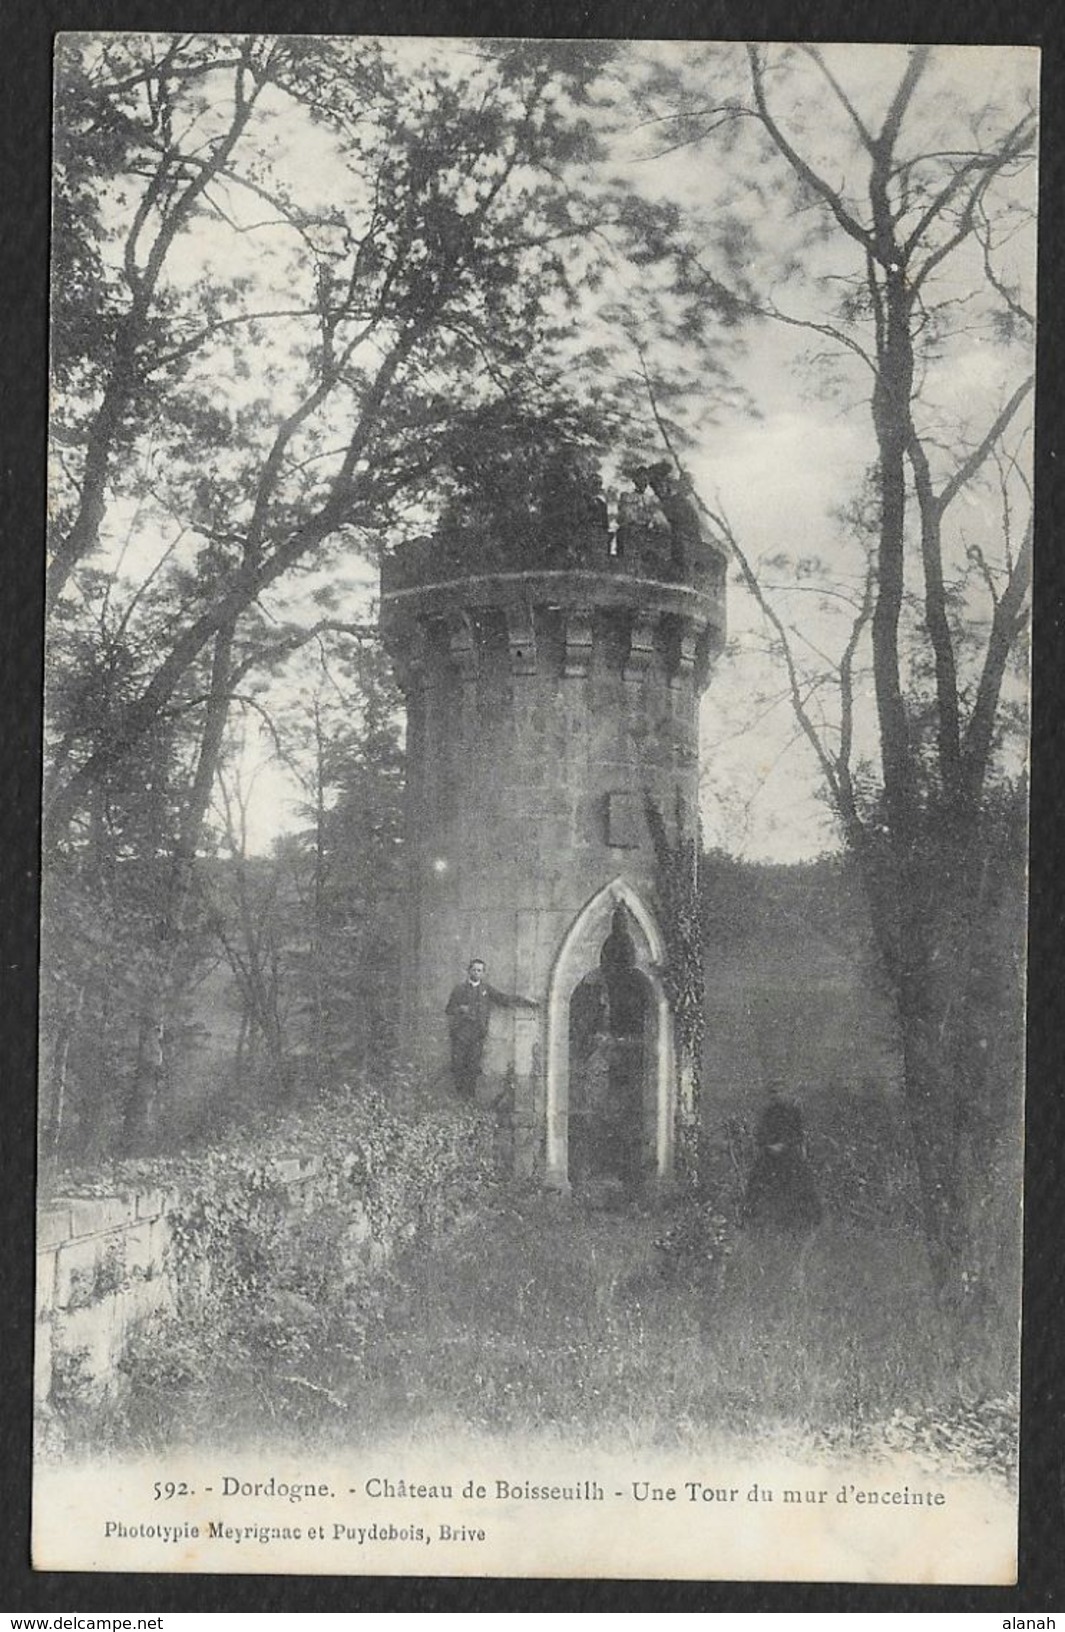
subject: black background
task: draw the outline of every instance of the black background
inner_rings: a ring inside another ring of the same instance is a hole
[[[1065,998],[1062,885],[1064,597],[1061,448],[1064,63],[1061,6],[937,0],[875,5],[662,2],[475,4],[474,0],[7,0],[0,21],[3,271],[0,293],[0,1265],[5,1272],[0,1326],[0,1611],[196,1611],[974,1610],[1035,1613],[1065,1608],[1065,1266],[1061,1008]],[[563,35],[574,36],[1028,44],[1043,47],[1029,1079],[1023,1372],[1020,1584],[1015,1589],[773,1584],[412,1580],[35,1573],[29,1567],[37,904],[51,39],[60,30]]]

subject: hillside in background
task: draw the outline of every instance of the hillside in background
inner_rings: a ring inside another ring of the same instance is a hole
[[[794,865],[747,864],[712,855],[705,864],[703,889],[706,902],[706,1034],[704,1068],[704,1115],[749,1114],[773,1083],[810,1102],[878,1092],[894,1095],[898,1086],[898,1050],[890,1007],[876,976],[866,905],[853,869],[842,856]]]

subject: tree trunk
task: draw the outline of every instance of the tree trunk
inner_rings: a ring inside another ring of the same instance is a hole
[[[941,1005],[928,993],[932,971],[928,959],[910,959],[900,984],[898,1004],[902,1045],[904,1096],[920,1190],[924,1236],[936,1295],[949,1303],[955,1295],[963,1252],[964,1225],[953,1155],[954,1064],[949,1046],[945,1047],[941,1027]]]
[[[1018,1145],[1015,1096],[1008,1079],[1019,1077],[1020,1051],[993,1047],[1020,1001],[1016,978],[989,982],[987,971],[1020,963],[1023,931],[1003,909],[1022,884],[1006,853],[973,824],[956,822],[943,826],[938,845],[926,839],[922,865],[912,867],[908,892],[899,896],[901,957],[896,992],[903,1058],[905,1099],[920,1185],[925,1235],[936,1289],[945,1302],[955,1306],[977,1286],[976,1262],[994,1257],[993,1244],[974,1238],[980,1208],[972,1202],[986,1199],[996,1171],[992,1152],[1004,1142]]]
[[[154,928],[153,967],[142,1002],[134,1069],[124,1109],[122,1143],[128,1152],[148,1144],[158,1121],[169,1071],[175,1019],[185,994],[190,971],[183,939],[195,863],[221,753],[230,703],[231,672],[236,623],[233,619],[216,636],[212,660],[211,683],[193,783],[183,809],[180,826],[164,889],[163,905]]]

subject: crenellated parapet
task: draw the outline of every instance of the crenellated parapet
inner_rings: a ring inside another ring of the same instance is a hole
[[[514,678],[577,679],[613,668],[627,680],[658,678],[672,685],[691,684],[696,691],[704,690],[725,636],[723,597],[706,596],[691,589],[620,576],[608,577],[584,572],[479,575],[382,593],[381,626],[401,684],[408,691],[428,683],[442,665],[467,683],[504,668]]]
[[[444,661],[464,679],[473,680],[504,651],[511,676],[577,679],[610,665],[630,679],[658,676],[672,684],[704,688],[725,638],[725,562],[719,551],[701,541],[690,549],[682,576],[669,538],[659,529],[629,527],[619,549],[616,534],[571,539],[565,549],[516,547],[471,534],[461,549],[457,537],[409,542],[387,556],[382,566],[381,625],[403,686],[416,688],[427,676],[426,663]]]
[[[664,516],[649,514],[650,504],[634,494],[629,505],[622,504],[615,529],[575,522],[560,533],[550,530],[540,518],[531,515],[504,535],[477,527],[444,527],[431,537],[406,541],[385,555],[382,565],[382,590],[386,593],[427,584],[516,571],[550,572],[580,570],[616,577],[684,585],[711,596],[723,591],[727,564],[724,553],[714,544],[681,527],[674,531]]]

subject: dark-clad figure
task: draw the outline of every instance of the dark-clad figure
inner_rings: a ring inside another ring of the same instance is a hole
[[[756,1130],[756,1154],[746,1190],[744,1217],[748,1229],[769,1234],[804,1236],[816,1229],[822,1220],[822,1207],[807,1160],[802,1115],[798,1106],[773,1088]]]
[[[557,451],[548,462],[543,476],[542,505],[548,551],[553,557],[578,563],[591,551],[593,558],[607,552],[610,522],[600,474],[594,462],[579,449],[567,448]]]
[[[671,536],[671,564],[676,575],[685,580],[691,573],[694,555],[701,540],[701,531],[697,509],[689,495],[684,492],[676,473],[668,462],[660,461],[639,474],[651,488],[669,524]]]
[[[500,992],[485,980],[485,962],[476,957],[469,963],[466,979],[454,987],[446,1004],[451,1054],[451,1072],[456,1093],[462,1098],[471,1100],[475,1098],[492,1007],[537,1009],[540,1005],[533,1000]]]

